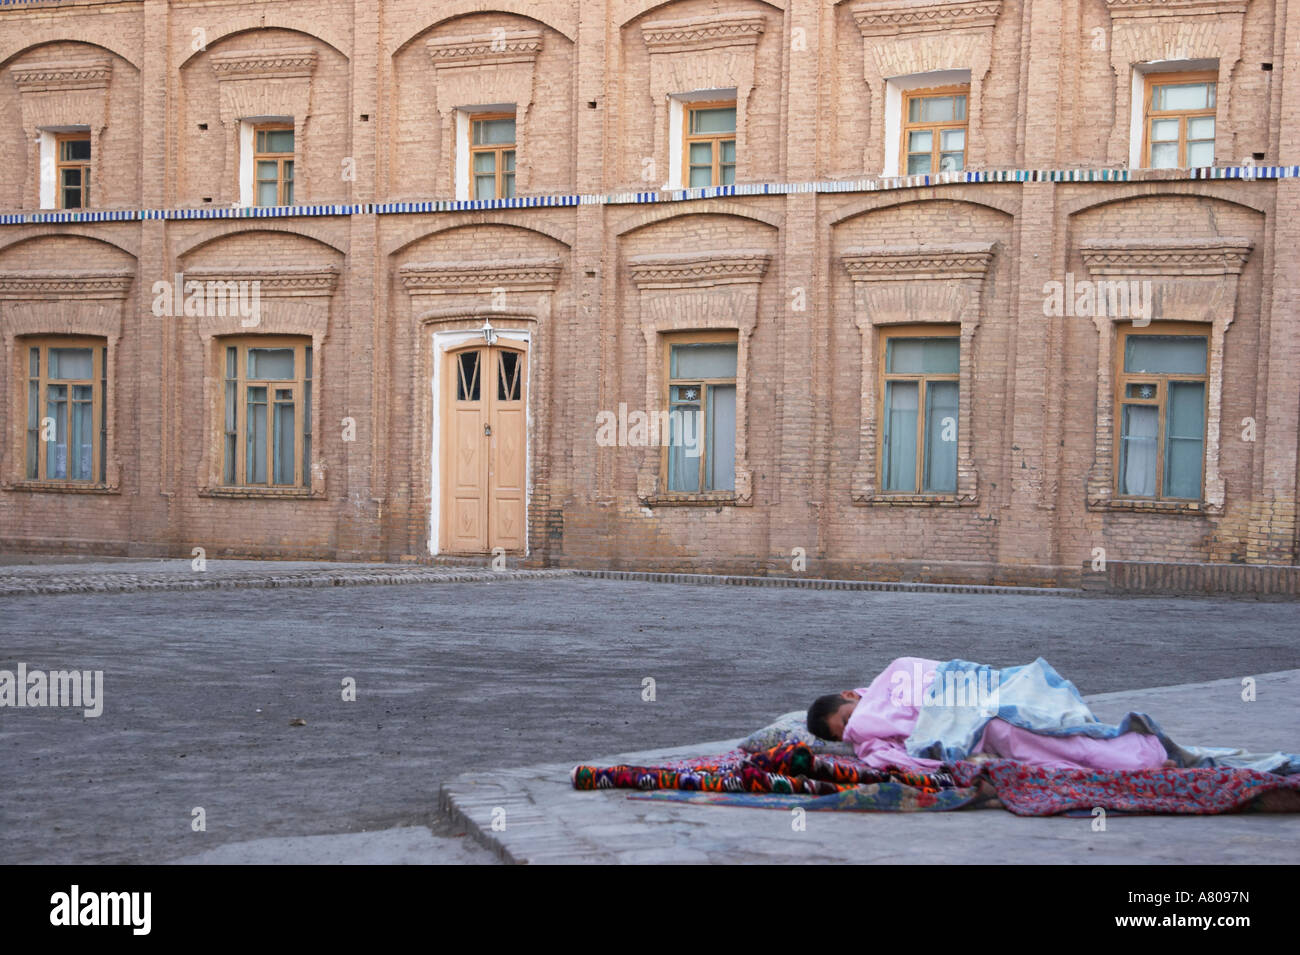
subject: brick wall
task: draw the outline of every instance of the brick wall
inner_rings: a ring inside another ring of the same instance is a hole
[[[493,325],[531,335],[529,560],[536,564],[993,583],[1075,583],[1099,547],[1112,562],[1289,565],[1296,563],[1300,323],[1300,179],[1200,180],[1182,173],[1103,183],[998,182],[659,202],[469,211],[0,224],[0,339],[6,372],[0,412],[0,547],[128,554],[187,554],[395,559],[427,556],[432,510],[432,333],[478,328],[498,286],[508,306]],[[663,187],[670,163],[665,92],[675,81],[735,86],[743,92],[740,179],[752,183],[878,177],[886,152],[884,81],[895,63],[974,71],[972,169],[1127,167],[1131,62],[1179,57],[1219,62],[1218,162],[1300,163],[1300,87],[1282,67],[1300,60],[1300,31],[1283,0],[1242,3],[1009,0],[761,4],[757,0],[496,4],[359,3],[113,3],[49,0],[0,8],[0,213],[38,210],[37,128],[96,115],[96,209],[227,208],[238,199],[238,119],[249,111],[300,111],[296,201],[313,204],[454,199],[454,107],[519,100],[519,194],[601,194]],[[1250,245],[1229,301],[1214,301],[1223,330],[1217,466],[1222,503],[1160,512],[1088,502],[1100,459],[1098,382],[1104,339],[1093,319],[1043,314],[1044,283],[1089,275],[1088,248],[1120,241],[1139,249],[1232,238]],[[654,467],[645,449],[597,447],[596,414],[647,400],[646,292],[633,279],[633,260],[737,251],[763,255],[762,275],[739,287],[713,274],[676,282],[752,309],[742,427],[752,492],[743,500],[677,508],[645,498]],[[312,336],[317,345],[316,471],[311,492],[289,497],[211,493],[220,414],[215,341],[249,330],[153,312],[154,283],[202,270],[283,278],[259,332]],[[874,412],[861,391],[879,359],[863,342],[885,320],[940,321],[946,315],[968,335],[970,495],[943,503],[868,501],[858,494]],[[112,345],[110,487],[85,492],[23,486],[23,335],[103,333]],[[968,311],[944,312],[944,272],[889,287],[901,311],[882,320],[872,290],[844,265],[854,250],[920,250],[983,246],[992,252]],[[131,287],[117,298],[87,298],[85,281],[54,293],[31,276],[127,272]],[[445,288],[415,288],[403,276],[427,264],[467,271]],[[283,290],[302,269],[334,277],[313,292]],[[550,278],[529,278],[527,263],[558,263]],[[71,81],[67,64],[99,64]]]

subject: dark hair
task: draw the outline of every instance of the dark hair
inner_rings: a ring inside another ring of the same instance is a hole
[[[828,717],[839,709],[847,701],[838,693],[832,693],[817,698],[807,711],[807,729],[821,740],[834,741],[827,722]]]

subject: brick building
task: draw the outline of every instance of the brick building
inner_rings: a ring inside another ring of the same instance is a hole
[[[534,565],[1072,585],[1110,563],[1255,566],[1270,574],[1296,563],[1300,373],[1300,87],[1283,68],[1300,60],[1298,0],[446,0],[220,2],[36,0],[0,6],[0,547],[105,554],[437,559],[505,552]]]

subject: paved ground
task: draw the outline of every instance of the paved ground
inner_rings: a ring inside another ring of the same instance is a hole
[[[559,577],[484,576],[481,581],[377,586],[15,596],[0,598],[0,668],[104,670],[106,703],[98,719],[61,709],[0,709],[0,755],[6,795],[0,805],[0,862],[155,862],[179,859],[324,859],[343,850],[294,837],[365,833],[345,854],[366,861],[388,850],[394,859],[469,861],[487,856],[456,838],[437,810],[439,787],[462,773],[592,760],[604,754],[672,747],[699,740],[736,738],[821,692],[859,683],[898,655],[958,656],[1002,666],[1044,655],[1087,694],[1240,677],[1300,667],[1300,625],[1294,604],[1201,599],[919,594],[690,586]],[[356,679],[357,701],[341,701],[341,680]],[[195,807],[206,813],[206,832],[190,830]],[[46,564],[34,572],[52,577],[78,570]],[[656,680],[656,701],[641,700],[646,677]]]

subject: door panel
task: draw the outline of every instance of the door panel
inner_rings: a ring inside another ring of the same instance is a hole
[[[445,442],[442,450],[443,526],[447,529],[444,550],[455,553],[485,554],[497,547],[522,554],[526,544],[526,399],[527,351],[497,346],[466,349],[445,356],[443,401]]]

